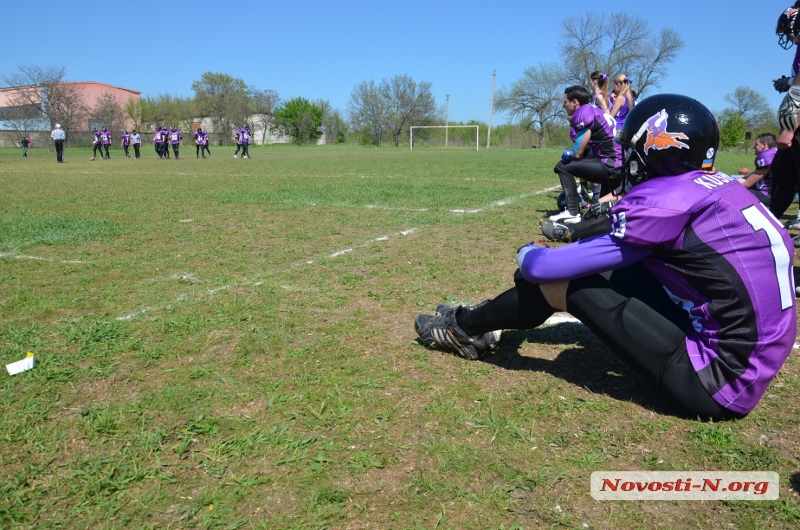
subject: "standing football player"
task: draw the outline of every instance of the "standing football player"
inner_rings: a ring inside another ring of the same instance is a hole
[[[123,147],[126,158],[130,158],[129,149],[131,138],[130,134],[125,129],[121,136],[121,146]]]
[[[179,159],[179,151],[180,143],[182,139],[182,133],[176,128],[178,127],[173,126],[169,134],[169,140],[176,160]]]
[[[798,331],[792,265],[792,245],[787,231],[750,192],[729,176],[712,170],[720,134],[714,117],[702,103],[681,95],[655,95],[638,103],[628,116],[618,139],[625,149],[626,194],[611,210],[612,232],[553,249],[541,243],[524,244],[518,251],[514,286],[493,299],[472,308],[439,306],[436,315],[419,315],[414,322],[420,343],[439,346],[471,360],[497,347],[497,330],[534,328],[544,323],[555,311],[567,311],[582,321],[605,345],[692,416],[716,421],[743,417],[755,407],[791,351]]]
[[[193,135],[195,140],[196,146],[196,152],[197,158],[201,158],[199,157],[205,158],[204,150],[205,144],[205,139],[202,128],[198,127],[196,131]]]
[[[100,132],[100,137],[101,143],[105,153],[105,159],[108,160],[110,159],[109,149],[112,139],[111,131],[110,133],[105,125]]]
[[[797,48],[792,65],[790,76],[784,76],[772,81],[777,91],[787,93],[778,110],[778,119],[780,131],[776,141],[778,150],[772,164],[773,186],[771,196],[770,209],[776,217],[780,218],[791,204],[797,191],[800,180],[800,141],[798,137],[798,114],[800,107],[800,47]],[[779,16],[776,28],[779,44],[783,49],[788,49],[800,40],[800,0],[786,10]]]

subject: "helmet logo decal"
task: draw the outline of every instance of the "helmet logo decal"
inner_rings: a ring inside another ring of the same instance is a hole
[[[679,132],[675,133],[667,131],[667,114],[665,108],[644,122],[631,141],[636,144],[643,134],[647,135],[643,150],[646,155],[650,149],[662,150],[673,147],[681,149],[688,149],[689,145],[679,140],[689,140],[689,136]]]

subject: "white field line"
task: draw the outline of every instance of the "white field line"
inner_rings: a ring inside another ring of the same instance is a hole
[[[6,253],[0,253],[0,259],[4,258],[25,259],[69,264],[82,264],[86,262],[78,260],[62,260],[26,255],[19,255],[13,252],[8,252]]]
[[[318,258],[311,258],[296,263],[289,269],[282,273],[289,273],[300,267],[313,264],[318,259],[333,259],[367,247],[378,242],[387,241],[392,238],[403,237],[419,232],[419,228],[411,228],[388,235],[380,236],[357,245],[341,249]],[[493,208],[504,206],[525,198],[549,192],[560,188],[557,186],[514,197],[493,202],[482,208],[467,210],[450,210],[451,213],[465,214],[478,213]],[[139,310],[127,312],[117,317],[118,321],[130,321],[146,313],[166,308],[176,302],[185,302],[189,300],[188,295],[182,294],[174,301],[154,307],[146,307]],[[219,292],[240,286],[257,286],[262,284],[263,280],[246,280],[242,282],[236,282],[207,290],[203,296],[211,296]],[[177,273],[171,279],[182,279],[186,273]],[[365,208],[377,208],[372,205]],[[178,222],[187,222],[191,220],[182,220]]]

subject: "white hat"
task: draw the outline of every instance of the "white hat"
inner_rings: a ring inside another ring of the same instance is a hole
[[[61,125],[60,124],[56,124],[55,127],[57,128],[61,128]]]

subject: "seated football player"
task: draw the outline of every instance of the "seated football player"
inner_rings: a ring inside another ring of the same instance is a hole
[[[620,165],[621,157],[619,147],[614,141],[614,120],[600,109],[590,104],[592,99],[590,91],[581,85],[569,86],[565,91],[563,106],[567,113],[570,123],[576,134],[574,149],[565,151],[560,162],[554,167],[554,172],[558,174],[566,199],[566,210],[549,218],[554,221],[576,222],[580,220],[580,199],[576,178],[601,184],[601,195],[607,195],[619,182],[612,183],[609,179],[611,170]]]
[[[631,110],[618,138],[625,152],[624,168],[626,193],[610,210],[610,232],[553,249],[541,243],[524,244],[518,251],[513,287],[474,309],[440,306],[436,315],[418,315],[414,326],[422,344],[444,348],[472,360],[496,348],[497,330],[536,328],[556,311],[567,311],[579,319],[606,345],[688,413],[689,417],[717,420],[741,418],[753,410],[792,350],[797,331],[792,242],[788,233],[759,200],[732,177],[712,169],[720,137],[717,123],[707,108],[697,101],[681,95],[667,94],[648,97]]]
[[[770,201],[770,191],[772,186],[771,165],[777,151],[776,144],[776,139],[774,135],[770,133],[763,133],[756,138],[753,148],[756,155],[754,163],[756,169],[752,171],[744,167],[738,172],[744,176],[736,179],[753,193],[763,203],[769,207]]]

